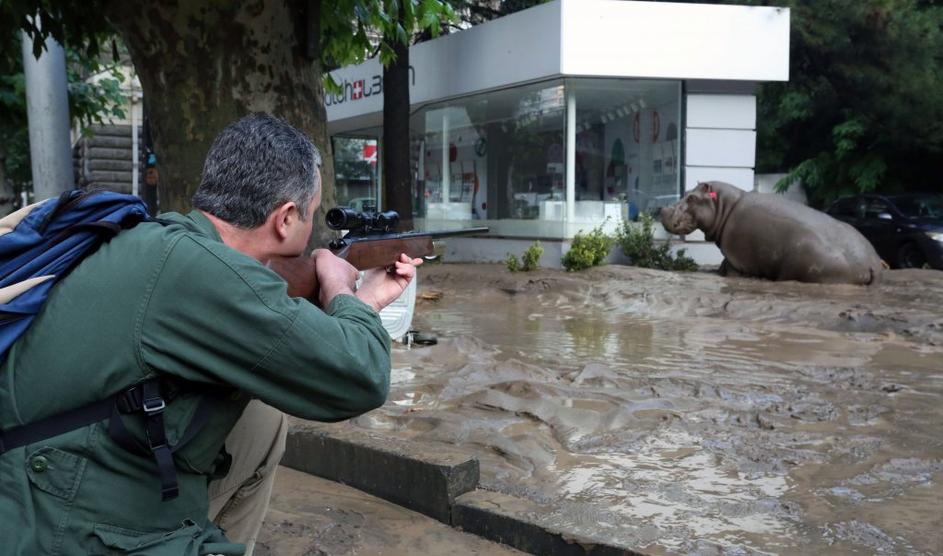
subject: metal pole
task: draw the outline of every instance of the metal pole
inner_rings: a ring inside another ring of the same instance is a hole
[[[37,201],[56,196],[75,187],[71,146],[67,80],[64,49],[50,36],[45,41],[46,49],[37,61],[33,54],[33,41],[26,33],[21,31],[23,61],[26,89],[30,152],[34,199]]]
[[[566,92],[567,109],[566,112],[566,167],[565,172],[566,185],[566,221],[571,224],[575,219],[575,205],[576,201],[575,190],[576,146],[576,100],[572,85],[568,84]]]
[[[137,97],[137,93],[132,91],[130,98],[130,115],[132,131],[132,195],[139,196],[139,149],[138,126],[137,118],[135,113]]]
[[[441,187],[442,203],[450,203],[450,163],[449,114],[449,108],[443,109],[442,126],[442,153],[441,162],[442,166],[441,177]],[[448,210],[446,207],[446,215]]]

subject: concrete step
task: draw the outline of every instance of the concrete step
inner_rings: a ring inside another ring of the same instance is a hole
[[[519,551],[452,528],[424,515],[335,482],[319,478],[282,466],[278,471],[272,499],[254,554],[260,556],[322,555],[327,556],[358,554],[453,556],[522,556]]]
[[[604,532],[586,533],[594,529],[581,524],[582,516],[571,516],[566,508],[551,504],[538,505],[532,501],[478,488],[479,462],[461,451],[409,441],[391,439],[346,423],[326,424],[292,419],[283,465],[356,488],[404,507],[424,514],[440,522],[532,554],[552,554],[566,556],[638,556],[630,541],[607,538]]]

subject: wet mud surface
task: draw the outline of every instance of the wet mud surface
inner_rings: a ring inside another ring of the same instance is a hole
[[[530,499],[547,509],[541,517],[563,528],[654,554],[768,554],[860,553],[943,554],[943,271],[892,271],[878,287],[830,286],[723,278],[706,272],[678,274],[611,265],[576,274],[548,270],[510,274],[500,265],[438,265],[422,268],[414,327],[439,339],[434,346],[395,347],[391,395],[385,407],[345,424],[415,441],[424,450],[443,445],[461,448],[481,460],[482,487]]]
[[[278,471],[270,507],[253,553],[257,556],[326,556],[373,555],[403,556],[410,555],[446,556],[520,556],[524,553],[452,528],[433,519],[335,482],[319,478],[282,466]]]

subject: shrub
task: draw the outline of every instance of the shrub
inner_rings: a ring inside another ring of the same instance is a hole
[[[512,272],[516,272],[520,270],[521,266],[517,256],[510,253],[508,253],[505,262],[508,271]]]
[[[680,249],[675,256],[670,251],[670,245],[667,241],[656,244],[654,237],[654,220],[651,215],[641,214],[638,225],[625,220],[615,239],[621,244],[623,252],[631,261],[632,265],[648,268],[652,268],[664,270],[689,271],[697,270],[698,266],[696,262],[685,254],[685,249]]]
[[[606,259],[612,246],[615,242],[615,238],[609,236],[602,231],[602,224],[587,234],[583,235],[582,230],[576,234],[569,249],[562,259],[562,265],[568,271],[577,271],[602,264]]]
[[[510,272],[538,270],[539,266],[539,260],[543,253],[543,248],[537,240],[524,253],[520,260],[515,255],[508,253],[504,263]]]
[[[535,241],[524,253],[522,256],[522,261],[521,270],[528,271],[537,270],[539,267],[539,262],[544,250],[539,241]]]

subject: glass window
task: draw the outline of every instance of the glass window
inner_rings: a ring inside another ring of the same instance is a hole
[[[865,218],[877,218],[881,214],[890,213],[889,205],[888,202],[882,199],[871,199],[868,203],[865,213]]]
[[[857,217],[859,213],[859,208],[862,202],[859,198],[853,197],[846,197],[835,202],[829,212],[836,216],[853,217]]]
[[[531,237],[562,237],[565,195],[565,97],[562,82],[555,81],[480,94],[426,107],[414,115],[411,125],[418,203],[416,209],[417,223],[431,229],[455,227],[457,221],[466,220],[469,226],[488,224],[492,233]]]
[[[680,198],[681,83],[669,81],[588,78],[547,81],[469,96],[424,106],[411,115],[410,134],[414,195],[414,222],[418,229],[433,230],[461,226],[489,225],[492,234],[519,237],[570,238],[581,229],[587,231],[602,223],[612,232],[624,217],[634,218],[643,211],[652,213]],[[371,144],[365,136],[380,134],[367,129],[356,136],[335,139],[339,202],[377,195],[376,164],[367,165],[362,151]],[[567,182],[568,137],[573,137],[574,166],[571,183]],[[567,205],[568,194],[574,199],[573,207]],[[568,119],[567,106],[576,107]]]
[[[943,218],[943,196],[937,195],[922,195],[918,196],[913,196],[899,197],[894,199],[896,205],[902,214],[909,218]]]
[[[635,220],[640,212],[656,213],[660,208],[676,201],[680,196],[681,82],[614,79],[577,79],[568,82],[571,94],[575,95],[576,117],[575,219],[577,227],[587,223],[601,223],[609,216],[611,225],[617,225],[619,218],[628,217]]]
[[[379,187],[378,159],[379,157],[377,136],[333,136],[332,143],[334,162],[337,206],[348,206],[356,210],[363,210],[365,203],[377,206]]]

